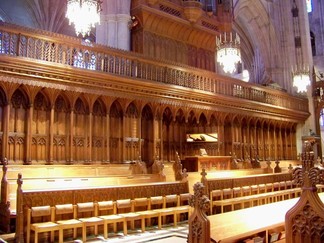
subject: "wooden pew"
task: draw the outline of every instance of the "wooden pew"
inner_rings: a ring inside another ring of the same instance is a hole
[[[63,188],[82,188],[101,187],[113,185],[120,185],[139,184],[151,182],[160,182],[165,181],[165,177],[159,173],[160,174],[132,174],[132,164],[124,164],[90,165],[42,165],[38,166],[34,165],[7,165],[7,161],[5,159],[2,165],[3,173],[1,183],[0,221],[0,229],[4,232],[10,232],[10,219],[15,218],[16,210],[17,174],[22,172],[26,173],[26,178],[24,178],[24,189],[36,189],[51,190]]]
[[[216,200],[212,201],[212,195],[210,198],[210,214],[212,214],[213,207],[215,207],[219,206],[221,209],[220,213],[224,213],[224,207],[226,206],[230,206],[231,210],[229,211],[234,211],[235,209],[235,205],[239,205],[240,209],[253,206],[255,201],[257,206],[264,204],[267,204],[273,202],[281,201],[286,198],[289,199],[293,198],[293,195],[297,195],[300,194],[301,190],[300,188],[293,188],[291,189],[287,189],[262,193],[251,195],[236,197],[225,199]],[[213,194],[213,192],[210,193]],[[247,204],[248,206],[245,205]]]
[[[105,177],[101,176],[100,177],[62,178],[30,178],[24,179],[24,189],[30,190],[35,189],[50,190],[64,188],[83,188],[100,187],[118,185],[122,185],[139,184],[153,182],[162,182],[161,177],[157,174],[139,174],[141,175],[125,176],[119,176],[121,175]],[[17,185],[16,180],[10,179],[8,182],[8,190],[9,200],[11,205],[10,210],[14,214],[16,210],[16,195]]]
[[[304,143],[305,148],[302,154],[302,167],[295,168],[292,172],[292,179],[297,188],[301,191],[300,197],[249,208],[226,213],[207,216],[206,212],[210,203],[209,199],[204,194],[205,190],[203,182],[197,182],[194,189],[195,193],[194,197],[190,201],[194,209],[189,220],[189,226],[188,243],[224,242],[281,242],[292,243],[296,242],[311,243],[319,243],[323,242],[324,223],[324,194],[318,185],[324,185],[323,169],[318,167],[314,167],[314,154],[312,148],[315,143],[317,137],[310,136],[308,143]],[[286,189],[279,189],[274,193],[286,190],[291,190],[290,185],[286,183]]]
[[[209,195],[212,190],[239,187],[256,185],[284,181],[291,181],[292,179],[292,174],[289,172],[280,173],[264,174],[251,175],[245,176],[234,177],[216,178],[210,179],[206,178],[207,174],[204,170],[202,173],[202,177],[200,181],[204,183],[206,194]]]
[[[323,220],[324,197],[324,193],[317,193],[315,186],[313,190],[305,189],[300,198],[295,198],[263,205],[230,212],[226,213],[207,216],[204,211],[198,208],[198,205],[196,205],[192,214],[195,215],[195,211],[198,211],[204,214],[198,220],[200,225],[206,225],[205,232],[208,232],[198,239],[195,239],[196,235],[194,226],[197,222],[194,224],[193,218],[189,218],[189,240],[188,242],[206,243],[207,242],[226,242],[230,243],[235,242],[257,242],[255,240],[260,239],[264,242],[272,242],[272,235],[279,235],[282,239],[274,242],[297,242],[292,238],[298,236],[298,234],[292,234],[294,224],[290,222],[294,220],[298,221],[295,225],[299,223],[298,218],[295,219],[289,215],[289,211],[295,212],[294,208],[298,207],[302,211],[307,210],[304,205],[300,206],[303,202],[307,202],[311,204],[313,209],[317,210],[312,211],[316,216],[321,215],[320,220]],[[309,227],[319,232],[323,232],[323,227],[318,227],[312,224],[312,220],[305,220],[303,224],[309,224]],[[313,242],[312,237],[304,238],[303,239],[309,239],[308,243]],[[301,198],[311,198],[312,203]],[[307,234],[307,231],[301,231],[300,234]],[[309,194],[313,194],[313,197],[309,197]],[[287,234],[288,229],[291,235]],[[315,217],[313,215],[308,217]],[[315,241],[319,242],[323,241]]]
[[[131,199],[147,197],[148,198],[156,196],[175,195],[185,194],[189,192],[188,182],[164,182],[130,185],[125,185],[105,187],[77,188],[50,190],[24,190],[22,187],[22,177],[20,173],[17,182],[18,182],[17,197],[17,208],[16,231],[16,240],[21,243],[26,234],[25,230],[27,210],[29,208],[37,206],[43,206],[48,205],[52,207],[58,204],[71,204],[76,205],[77,203],[88,202],[96,202],[112,200]]]
[[[214,206],[218,206],[221,208],[221,212],[223,212],[225,206],[230,206],[231,210],[234,210],[234,206],[238,205],[243,208],[247,205],[252,205],[255,201],[257,205],[261,202],[269,202],[271,199],[271,202],[280,197],[290,198],[290,195],[298,193],[295,191],[290,191],[290,190],[278,192],[272,192],[282,189],[286,189],[286,185],[284,188],[281,188],[282,182],[287,182],[292,180],[292,176],[291,172],[283,173],[262,174],[234,177],[219,178],[207,179],[207,172],[203,169],[200,180],[204,185],[205,194],[209,196],[210,202],[210,208],[209,213],[212,214]],[[259,185],[263,185],[266,186],[271,184],[271,191],[272,193],[256,195],[251,194],[259,194]],[[223,197],[223,190],[231,190],[228,198]],[[240,195],[235,196],[233,190],[239,188],[240,190]],[[219,197],[214,201],[214,197],[218,195],[217,191],[221,193]],[[248,188],[247,194],[243,195],[244,188]],[[279,186],[276,190],[274,185]],[[254,189],[252,193],[252,188]]]

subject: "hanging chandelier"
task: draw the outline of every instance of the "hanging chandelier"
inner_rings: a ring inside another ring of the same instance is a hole
[[[222,66],[225,73],[232,73],[236,70],[236,66],[241,60],[240,43],[240,39],[239,37],[236,33],[234,37],[231,32],[229,33],[224,33],[224,35],[220,35],[220,38],[216,37],[217,58],[217,62]]]
[[[91,28],[95,27],[95,24],[100,23],[100,19],[101,3],[99,0],[67,0],[67,9],[66,16],[69,20],[69,24],[71,25],[73,23],[75,27],[75,31],[77,35],[81,34],[84,37],[90,34]]]
[[[307,88],[310,84],[310,75],[308,71],[298,71],[293,74],[293,86],[297,88],[297,92],[302,93],[307,91]]]

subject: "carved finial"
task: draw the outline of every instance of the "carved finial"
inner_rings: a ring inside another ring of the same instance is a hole
[[[304,151],[301,155],[302,159],[302,167],[295,168],[293,171],[293,177],[294,181],[297,185],[302,187],[305,189],[309,188],[310,189],[316,190],[316,185],[319,184],[324,184],[324,171],[318,168],[319,167],[314,167],[314,153],[312,149],[313,145],[312,141],[308,141],[304,143]]]
[[[7,158],[4,158],[2,164],[3,162],[3,169],[2,167],[3,173],[4,174],[6,174],[8,167],[7,168],[8,163]]]
[[[207,174],[205,168],[202,168],[202,172],[199,174],[202,176],[202,180],[203,178],[206,179]]]
[[[182,174],[182,178],[181,182],[187,182],[188,180],[188,175],[187,170],[188,169],[184,168]]]
[[[191,195],[189,199],[189,204],[191,207],[198,208],[203,211],[207,211],[209,209],[209,205],[210,205],[208,197],[205,195],[204,194],[204,185],[200,182],[198,182],[193,185],[194,195]]]
[[[22,188],[21,187],[23,183],[22,176],[22,175],[20,172],[18,175],[17,183],[18,187]]]
[[[280,163],[279,159],[278,161],[277,159],[275,162],[276,165],[274,169],[274,173],[278,173],[282,172],[282,171],[279,165]]]
[[[208,197],[204,193],[204,185],[200,182],[198,182],[193,185],[194,195],[190,195],[189,200],[189,205],[194,208],[194,210],[190,217],[188,222],[189,226],[188,243],[201,243],[210,242],[210,223],[208,218],[205,212],[209,209],[210,203]]]
[[[289,163],[288,170],[291,174],[293,172],[293,168],[292,164],[290,164]]]
[[[266,161],[267,167],[265,168],[265,172],[268,173],[272,173],[273,171],[273,169],[271,167],[271,162],[269,159]]]
[[[179,156],[177,151],[175,152],[176,154],[176,159],[174,165],[173,163],[173,168],[175,175],[175,180],[177,181],[181,181],[182,179],[182,167],[181,160]]]
[[[207,176],[206,170],[203,168],[202,167],[202,172],[199,174],[203,177],[201,177],[201,182],[204,186],[205,187],[204,190],[205,194],[208,194],[208,185],[206,176]]]

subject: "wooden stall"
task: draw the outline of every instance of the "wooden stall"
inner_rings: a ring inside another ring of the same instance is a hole
[[[56,205],[64,205],[68,204],[77,205],[78,203],[93,202],[118,201],[116,200],[127,199],[132,200],[138,198],[165,197],[169,195],[175,195],[176,201],[178,203],[178,196],[189,193],[188,182],[168,182],[152,183],[133,185],[127,185],[104,187],[96,187],[80,189],[76,188],[53,190],[23,190],[22,186],[23,184],[21,173],[19,175],[17,181],[18,185],[17,194],[17,210],[16,233],[16,242],[24,242],[26,235],[26,229],[27,209],[40,206],[48,206],[53,207]]]
[[[95,165],[7,165],[7,160],[4,158],[2,168],[3,172],[1,182],[0,220],[0,230],[7,232],[11,231],[10,226],[10,219],[14,220],[16,218],[17,190],[17,175],[20,174],[24,175],[24,190],[55,190],[69,188],[92,188],[123,185],[133,185],[156,182],[161,182],[165,181],[165,176],[162,169],[157,168],[154,174],[144,174],[136,164],[110,164],[93,166]]]

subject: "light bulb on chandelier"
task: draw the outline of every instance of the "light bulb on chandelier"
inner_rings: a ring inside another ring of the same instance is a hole
[[[66,16],[69,20],[69,24],[71,25],[73,23],[75,27],[75,31],[77,35],[81,34],[83,37],[90,34],[91,28],[95,27],[96,23],[100,23],[100,19],[101,3],[99,0],[67,0],[67,9]]]
[[[306,92],[308,87],[310,84],[310,75],[309,71],[297,71],[293,73],[293,86],[297,88],[297,92],[300,93]]]
[[[219,62],[221,66],[222,66],[225,73],[232,73],[236,70],[236,66],[240,61],[241,63],[240,43],[240,39],[239,37],[236,33],[234,37],[231,32],[229,33],[224,33],[224,35],[220,35],[220,38],[216,37],[217,58],[217,62]]]

